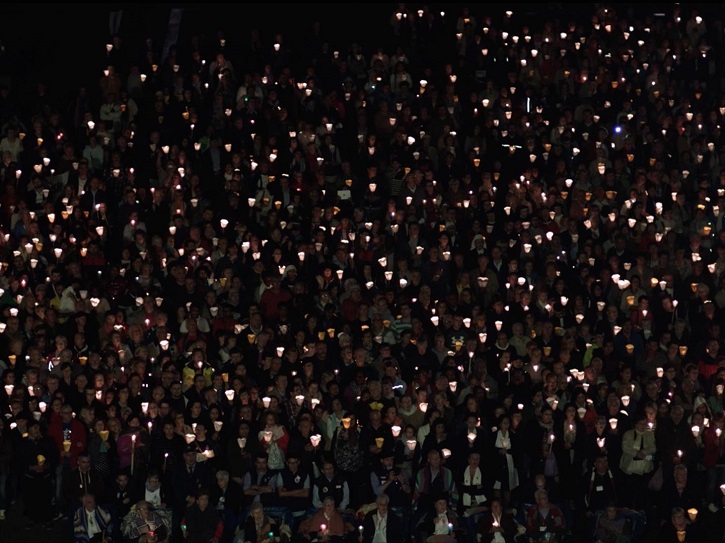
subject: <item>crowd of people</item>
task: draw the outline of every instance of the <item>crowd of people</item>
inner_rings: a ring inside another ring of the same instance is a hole
[[[122,11],[113,12],[104,66],[97,88],[82,88],[71,105],[58,103],[47,80],[23,96],[10,85],[0,89],[1,140],[0,249],[0,523],[15,509],[33,530],[62,524],[76,542],[335,543],[692,542],[722,542],[725,505],[725,157],[723,143],[725,52],[723,21],[680,4],[650,7],[663,12],[647,14],[596,4],[584,18],[564,12],[487,12],[484,5],[452,11],[399,4],[381,16],[378,27],[387,44],[376,48],[351,28],[349,43],[331,44],[319,24],[304,37],[305,53],[292,49],[285,34],[193,34],[166,48],[152,36],[138,52],[124,42]]]

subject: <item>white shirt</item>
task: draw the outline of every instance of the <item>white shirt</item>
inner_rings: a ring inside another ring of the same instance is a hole
[[[95,510],[91,511],[90,512],[84,509],[84,513],[87,519],[87,535],[91,540],[96,534],[101,532],[101,530],[97,523],[95,518],[96,514]]]
[[[375,532],[371,543],[387,543],[386,540],[387,516],[380,517],[378,513],[373,516],[373,520],[375,527]]]
[[[450,533],[448,523],[449,525],[449,521],[446,513],[436,516],[434,535],[447,535]]]
[[[159,507],[161,503],[160,492],[160,487],[154,491],[150,491],[147,487],[145,490],[144,500],[146,501],[155,507]]]

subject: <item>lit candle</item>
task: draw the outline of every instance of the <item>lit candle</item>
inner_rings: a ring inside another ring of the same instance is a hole
[[[136,436],[137,435],[133,434],[131,436],[132,445],[131,443],[131,475],[133,475],[134,471],[135,450]]]

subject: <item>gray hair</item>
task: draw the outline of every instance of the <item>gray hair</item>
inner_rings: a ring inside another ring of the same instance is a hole
[[[377,496],[376,500],[376,504],[379,504],[386,505],[389,503],[390,499],[388,495],[384,493]]]

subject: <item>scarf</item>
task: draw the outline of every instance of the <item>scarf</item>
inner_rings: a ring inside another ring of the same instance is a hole
[[[465,469],[464,474],[463,505],[469,508],[472,504],[472,496],[475,498],[476,506],[487,501],[487,499],[481,489],[480,491],[477,487],[481,485],[481,473],[480,468],[477,467],[472,478],[469,467]]]
[[[514,464],[513,457],[510,452],[511,446],[511,435],[509,432],[508,437],[504,437],[499,429],[496,435],[495,447],[498,449],[502,449],[505,441],[507,451],[505,455],[508,478],[508,488],[511,490],[517,487],[519,483],[518,473]],[[494,485],[494,489],[501,489],[501,483],[499,480]]]
[[[96,525],[99,529],[101,533],[105,534],[110,523],[111,519],[110,515],[97,507],[91,512],[87,512],[83,506],[76,513],[74,524],[74,532],[75,540],[80,543],[90,543],[90,538],[88,534],[89,524],[89,516],[93,516]]]

